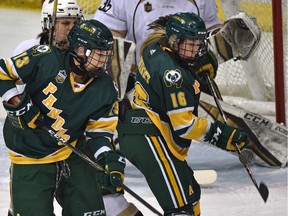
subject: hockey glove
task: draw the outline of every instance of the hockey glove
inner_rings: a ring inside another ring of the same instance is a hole
[[[115,192],[119,192],[123,189],[122,188],[121,186],[124,180],[124,169],[126,165],[125,157],[123,155],[120,151],[109,151],[100,154],[97,159],[97,162],[105,169],[106,173],[103,172],[98,174],[97,180],[100,185],[108,189],[112,192],[115,193]]]
[[[33,129],[37,127],[35,123],[36,120],[42,116],[38,107],[34,105],[33,104],[29,95],[25,93],[22,95],[18,97],[21,99],[19,103],[15,105],[11,105],[13,104],[7,102],[3,102],[3,105],[6,110],[8,119],[9,119],[13,126],[24,130],[25,129],[31,128]]]
[[[206,74],[208,74],[211,79],[214,79],[216,77],[218,66],[218,62],[214,54],[210,51],[198,60],[198,64],[196,64],[195,69],[196,69],[196,73],[202,82],[206,83]]]
[[[216,122],[212,123],[210,128],[204,139],[204,141],[208,142],[222,149],[229,151],[236,151],[236,147],[235,147],[234,143],[237,143],[240,149],[245,148],[248,143],[248,137],[246,133],[240,128],[235,128],[228,125],[226,125],[219,121],[214,121]]]

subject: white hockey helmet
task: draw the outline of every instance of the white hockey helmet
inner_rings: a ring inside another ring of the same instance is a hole
[[[56,18],[76,17],[80,19],[83,18],[82,12],[81,8],[77,2],[77,0],[58,0],[56,16]],[[42,7],[41,16],[41,24],[43,31],[45,28],[49,30],[50,26],[49,24],[53,15],[54,1],[55,0],[45,0],[43,3]]]

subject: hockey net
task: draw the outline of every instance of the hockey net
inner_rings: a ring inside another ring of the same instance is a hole
[[[82,11],[84,15],[85,19],[91,19],[93,18],[96,11],[101,3],[101,0],[78,0],[78,2],[82,9]]]
[[[230,60],[220,65],[217,75],[216,80],[221,93],[226,96],[226,100],[229,100],[229,102],[247,109],[252,109],[249,111],[257,112],[260,114],[275,116],[275,95],[274,60],[273,29],[272,0],[216,0],[218,8],[218,17],[223,21],[238,11],[243,11],[247,14],[256,18],[258,24],[261,29],[262,33],[259,47],[249,61],[236,61]],[[287,86],[288,78],[287,74],[288,66],[288,58],[287,54],[288,50],[287,45],[287,0],[280,0],[282,8],[283,51],[284,73],[286,87],[282,90],[286,93],[285,101],[287,101]],[[286,124],[287,122],[287,102],[286,103]],[[232,101],[234,96],[236,100]]]
[[[216,78],[216,82],[224,99],[228,102],[246,109],[268,116],[275,116],[275,104],[274,61],[272,7],[272,0],[215,0],[218,7],[218,16],[221,21],[225,21],[227,17],[234,15],[239,11],[243,11],[247,14],[256,18],[262,32],[260,44],[257,50],[251,58],[247,61],[235,61],[231,60],[220,65]],[[282,3],[283,40],[284,54],[283,58],[286,83],[288,83],[287,77],[288,59],[287,54],[288,50],[287,45],[287,0],[280,0]],[[85,18],[88,19],[93,18],[95,12],[101,2],[100,0],[77,0],[82,7]],[[287,84],[285,88],[287,102]],[[288,112],[286,104],[286,117]]]

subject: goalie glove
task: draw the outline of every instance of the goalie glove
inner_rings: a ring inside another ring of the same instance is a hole
[[[206,74],[208,74],[211,79],[214,79],[216,77],[218,66],[218,62],[214,54],[210,51],[209,51],[203,55],[198,61],[195,66],[196,72],[196,73],[202,82],[206,83]]]
[[[37,127],[35,123],[36,120],[42,118],[42,116],[38,107],[34,105],[33,104],[31,99],[29,95],[25,93],[24,94],[19,96],[20,100],[20,102],[19,103],[15,105],[4,101],[3,103],[3,107],[4,107],[7,113],[7,116],[12,125],[16,127],[24,130],[25,129],[34,129]]]
[[[215,121],[215,122],[211,124],[210,128],[204,139],[205,142],[208,142],[222,149],[229,151],[236,151],[235,143],[237,143],[240,149],[242,149],[247,146],[248,142],[248,137],[246,133],[240,128],[235,128],[228,125],[226,125],[219,121]]]
[[[225,21],[223,27],[211,31],[207,39],[208,43],[208,48],[213,51],[217,58],[220,64],[231,59],[238,60],[238,59],[245,60],[249,59],[253,54],[256,50],[259,44],[261,37],[261,30],[257,24],[256,19],[247,15],[243,12],[239,12],[239,13],[231,17]]]
[[[106,172],[100,172],[97,178],[98,183],[105,188],[109,189],[113,193],[122,191],[122,187],[121,186],[124,180],[124,169],[126,165],[125,157],[123,155],[120,151],[107,151],[109,152],[104,152],[100,154],[97,158],[97,162],[103,167]]]

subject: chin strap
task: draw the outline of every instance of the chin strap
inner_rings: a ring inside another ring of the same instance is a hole
[[[86,70],[84,65],[86,61],[85,60],[84,58],[80,58],[79,56],[75,55],[75,53],[71,53],[71,54],[69,58],[69,64],[71,68],[74,73],[85,78],[85,79],[99,77],[103,72],[104,74],[105,70],[104,68],[100,68],[93,71],[88,71]],[[76,65],[74,59],[75,59],[81,64],[78,66]]]

